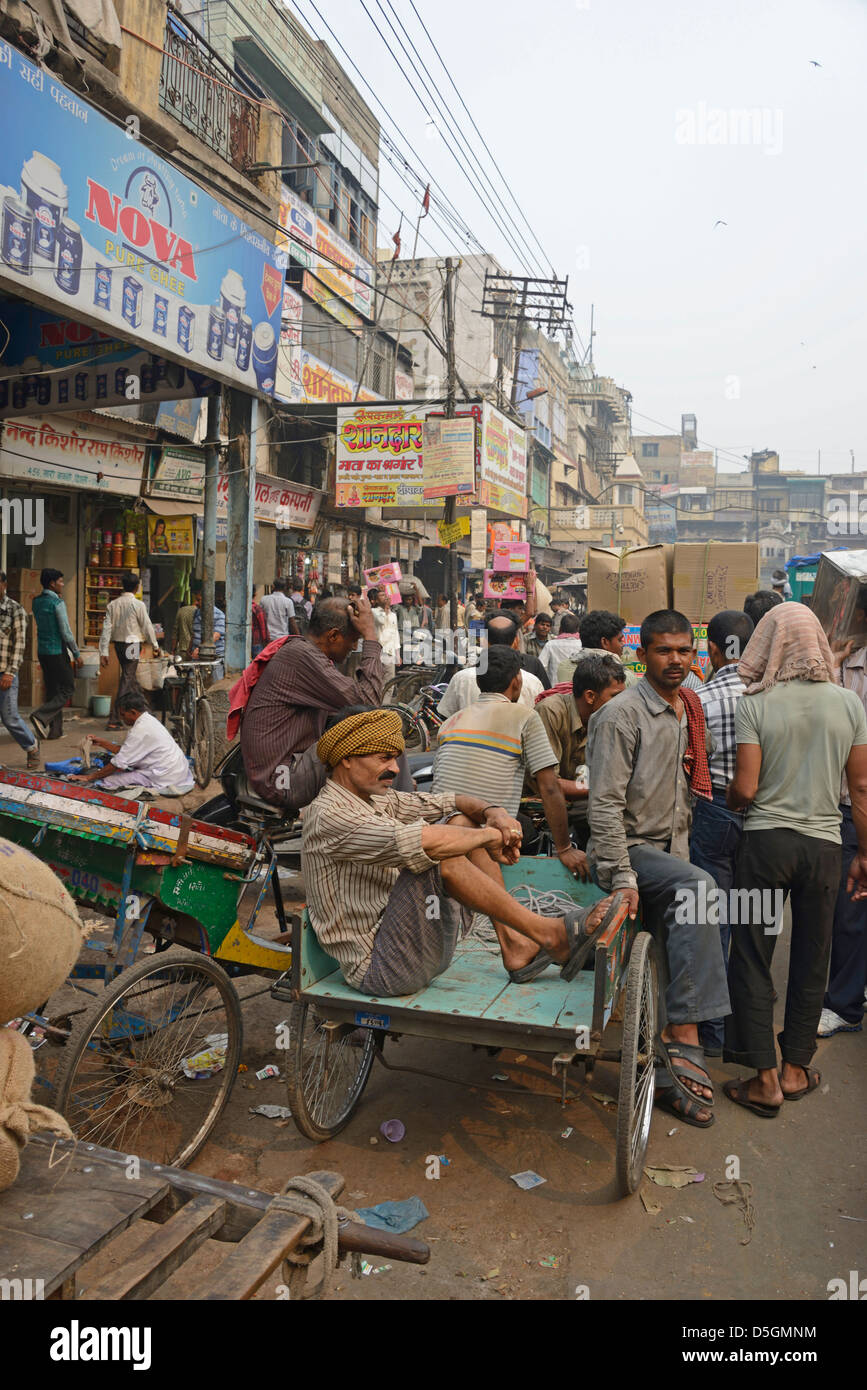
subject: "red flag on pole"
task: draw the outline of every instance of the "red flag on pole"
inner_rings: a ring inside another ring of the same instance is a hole
[[[426,187],[422,202],[422,216],[429,214],[430,204],[430,187],[429,183]]]
[[[402,225],[402,217],[397,231],[394,235],[392,239],[395,246],[395,252],[393,258],[395,260],[399,257],[401,248],[401,241],[400,232]]]

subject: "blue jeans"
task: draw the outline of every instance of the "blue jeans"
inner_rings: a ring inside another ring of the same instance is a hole
[[[706,922],[682,920],[685,915],[701,916],[699,884],[704,879],[706,894],[716,886],[710,876],[697,867],[654,846],[639,844],[629,848],[629,858],[637,879],[643,917],[647,930],[664,943],[669,979],[665,996],[666,1013],[669,1023],[681,1025],[729,1015],[730,1007],[725,966],[719,947],[719,927]],[[683,899],[680,894],[699,904],[698,914],[685,914],[679,909]]]
[[[713,801],[698,799],[693,809],[693,820],[690,844],[690,859],[693,864],[709,873],[721,890],[726,893],[733,887],[736,861],[743,829],[743,815],[732,811],[727,807],[724,790],[714,788]],[[702,1045],[721,1052],[724,1041],[724,1026],[722,1018],[704,1020],[699,1030]],[[723,959],[727,969],[731,931],[730,924],[720,924],[719,929]]]
[[[18,677],[16,673],[11,686],[8,690],[0,690],[0,719],[10,734],[23,749],[28,750],[36,744],[36,737],[24,722],[18,711]]]
[[[852,1024],[860,1024],[864,1010],[864,990],[867,983],[867,901],[852,901],[846,890],[846,880],[852,860],[857,850],[857,838],[850,805],[841,804],[842,867],[833,925],[830,973],[824,1005]]]

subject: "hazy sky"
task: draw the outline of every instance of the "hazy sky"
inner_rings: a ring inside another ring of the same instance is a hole
[[[702,446],[719,448],[721,466],[731,468],[752,448],[777,448],[787,468],[816,471],[819,449],[824,472],[867,465],[864,380],[867,373],[865,134],[867,130],[867,0],[533,0],[415,0],[416,6],[558,276],[568,275],[577,331],[587,343],[591,302],[596,313],[595,368],[632,392],[636,433],[678,432],[682,412],[695,412]],[[315,1],[399,127],[404,141],[425,162],[474,233],[508,270],[539,275],[512,250],[438,135],[357,0]],[[409,0],[391,0],[465,135],[500,185],[415,16]],[[386,163],[381,165],[382,186],[405,211],[402,254],[410,254],[417,207]],[[395,208],[382,199],[379,242],[385,244],[398,223]],[[382,9],[397,24],[388,0],[364,0],[394,48]],[[427,222],[421,227],[439,253],[461,248]],[[306,0],[290,6],[329,38]]]

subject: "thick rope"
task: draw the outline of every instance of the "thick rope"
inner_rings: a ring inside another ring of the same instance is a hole
[[[741,1246],[750,1243],[757,1218],[752,1201],[752,1182],[737,1180],[726,1180],[713,1183],[713,1190],[715,1196],[725,1205],[735,1204],[739,1206],[742,1212],[747,1232],[747,1236],[740,1241]]]
[[[340,1220],[357,1219],[354,1213],[336,1204],[327,1189],[309,1176],[297,1176],[287,1182],[282,1192],[271,1201],[269,1209],[283,1211],[309,1220],[312,1226],[295,1248],[285,1256],[283,1264],[283,1278],[290,1290],[290,1300],[321,1298],[328,1280],[339,1263],[338,1224]],[[323,1257],[323,1273],[318,1285],[308,1288],[308,1268],[321,1253]]]

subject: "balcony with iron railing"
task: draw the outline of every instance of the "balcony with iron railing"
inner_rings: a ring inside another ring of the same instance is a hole
[[[240,79],[179,12],[168,6],[160,81],[159,104],[207,147],[214,151],[241,173],[245,173],[256,162],[260,120],[260,106],[240,89]]]

